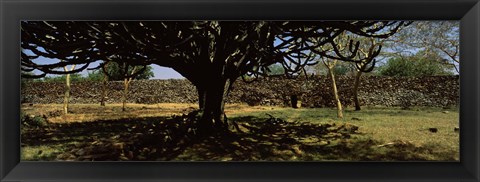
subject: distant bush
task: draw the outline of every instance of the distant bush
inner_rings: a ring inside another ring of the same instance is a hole
[[[102,81],[104,78],[104,74],[102,69],[98,69],[100,70],[89,71],[87,75],[83,75],[79,73],[70,74],[70,78],[71,82],[75,82],[96,81],[94,82]],[[123,80],[123,74],[119,71],[120,67],[115,63],[110,63],[107,69],[109,72],[110,76],[109,80],[114,81]],[[66,75],[57,75],[53,76],[47,76],[41,79],[29,79],[34,81],[53,82],[65,82],[66,80]],[[154,77],[153,69],[151,66],[147,66],[145,71],[137,76],[133,79],[141,80],[145,80]],[[137,70],[141,70],[141,66],[140,65]]]
[[[124,69],[122,66],[115,62],[110,62],[107,66],[105,70],[106,70],[109,76],[108,80],[117,81],[125,79],[123,78],[124,74],[122,70]],[[145,70],[141,73],[134,77],[133,79],[140,80],[146,80],[154,77],[153,67],[151,66],[146,66]],[[102,80],[104,75],[104,71],[103,69],[99,69],[89,73],[86,77],[87,80],[95,81]],[[140,70],[144,67],[142,66],[136,66],[136,68],[134,68],[138,71]],[[134,67],[129,67],[128,72],[130,73],[132,72]]]
[[[428,76],[447,75],[451,75],[453,74],[452,70],[453,66],[445,63],[441,57],[437,55],[426,55],[422,52],[420,52],[415,55],[406,57],[395,57],[388,60],[387,63],[379,67],[378,74],[385,76],[408,76],[412,77],[419,76]]]
[[[65,82],[66,80],[66,75],[61,75],[57,76],[48,76],[43,78],[42,81],[47,82]],[[70,79],[72,82],[85,81],[85,78],[80,74],[76,73],[74,74],[70,74]]]

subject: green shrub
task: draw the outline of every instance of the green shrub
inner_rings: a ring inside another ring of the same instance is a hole
[[[420,52],[415,55],[402,58],[403,57],[395,57],[391,58],[383,65],[378,68],[378,74],[385,76],[410,76],[414,77],[423,76],[449,75],[454,74],[452,73],[453,66],[445,62],[444,59],[437,55],[433,55],[425,56],[425,52]]]

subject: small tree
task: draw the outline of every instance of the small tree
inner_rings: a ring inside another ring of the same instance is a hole
[[[108,80],[108,76],[101,70],[103,69],[98,69],[100,70],[95,70],[91,72],[90,71],[85,79],[89,81],[94,81],[94,82],[98,81],[102,81],[102,91],[101,95],[100,104],[101,106],[105,106],[106,93]],[[105,63],[104,67],[109,65]]]
[[[70,97],[71,84],[70,79],[70,74],[67,74],[65,80],[65,84],[66,86],[64,96],[64,103],[63,108],[65,116],[67,114],[68,114],[69,101]],[[63,67],[65,72],[67,72],[73,70],[74,70],[76,65],[72,65],[71,68],[69,68],[66,66]]]
[[[323,64],[327,67],[329,76],[331,78],[332,86],[332,91],[335,98],[336,103],[337,107],[337,117],[339,118],[343,118],[343,110],[342,106],[338,92],[337,86],[336,84],[335,75],[333,70],[337,62],[337,60],[332,60],[327,58],[322,60]]]
[[[321,58],[321,59],[325,67],[327,68],[329,77],[330,77],[332,85],[332,92],[334,96],[336,105],[337,107],[337,117],[339,118],[343,118],[343,109],[338,92],[335,76],[334,69],[336,66],[338,60],[336,59],[329,58],[326,56],[322,57]],[[347,44],[349,38],[348,36],[347,38],[345,33],[343,33],[335,38],[332,42],[335,46],[336,44],[335,50],[337,53],[346,54],[346,52],[351,51],[353,50],[346,50]],[[329,45],[325,46],[316,48],[319,49],[319,52],[325,52],[333,49],[332,45]]]
[[[372,72],[375,66],[376,62],[375,56],[376,58],[380,53],[380,52],[383,42],[382,40],[378,41],[377,39],[373,38],[357,38],[365,41],[361,48],[359,49],[361,54],[357,55],[362,58],[360,62],[354,63],[356,68],[355,80],[354,85],[353,94],[354,98],[355,110],[357,111],[361,110],[360,101],[359,103],[358,94],[358,90],[360,85],[360,81],[361,75],[364,73]]]
[[[105,106],[105,102],[107,90],[107,84],[109,80],[116,81],[124,80],[124,92],[122,97],[122,101],[123,105],[122,110],[125,110],[125,106],[126,99],[128,92],[128,88],[131,80],[136,79],[140,80],[144,79],[148,79],[154,76],[151,66],[146,66],[145,69],[137,74],[135,74],[135,70],[142,70],[142,66],[135,66],[129,65],[127,69],[128,74],[126,74],[124,66],[116,62],[105,62],[101,69],[94,71],[87,76],[87,80],[102,80],[102,91],[100,103],[101,106]],[[132,77],[129,76],[134,74],[136,75]]]
[[[381,45],[377,45],[374,38],[371,37],[367,38],[360,37],[354,34],[348,34],[344,33],[332,40],[337,47],[325,46],[319,49],[328,49],[337,54],[345,55],[352,51],[351,44],[352,41],[361,42],[361,46],[356,46],[358,54],[353,55],[353,53],[350,57],[346,57],[345,61],[352,63],[355,65],[357,72],[355,79],[354,92],[354,99],[356,106],[356,110],[360,110],[357,91],[358,89],[360,77],[362,72],[368,72],[372,71],[375,65],[375,61],[374,57],[378,56],[381,49]],[[341,103],[337,89],[336,84],[334,71],[333,71],[337,63],[337,59],[329,59],[328,56],[323,56],[322,60],[324,64],[327,68],[329,74],[332,81],[332,87],[335,98],[337,105],[337,117],[343,118],[343,112]]]
[[[124,77],[123,75],[124,81],[124,90],[122,98],[122,111],[125,111],[126,109],[126,102],[128,94],[129,85],[134,76],[133,75],[135,72],[137,68],[138,67],[133,66],[130,71],[130,68],[131,66],[125,62],[122,67],[123,67],[123,71]]]
[[[106,62],[102,69],[98,70],[98,74],[106,75],[108,78],[108,80],[115,81],[119,81],[124,80],[125,76],[125,65],[120,62],[109,61],[111,62]],[[146,67],[143,71],[138,73],[132,77],[132,79],[139,80],[145,80],[154,77],[153,69],[152,66],[145,66]],[[134,70],[141,70],[144,66],[135,65],[129,65],[127,71],[131,73]]]

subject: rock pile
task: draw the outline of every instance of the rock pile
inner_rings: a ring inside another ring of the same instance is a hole
[[[431,106],[440,107],[455,106],[459,104],[459,76],[407,77],[390,77],[364,76],[361,81],[359,91],[359,99],[362,105],[399,106],[403,107],[418,106]],[[232,91],[227,99],[227,103],[246,103],[250,105],[266,105],[291,106],[291,98],[296,96],[303,107],[335,107],[334,96],[331,90],[331,83],[329,78],[324,76],[318,76],[307,79],[264,78],[252,83],[246,83],[240,80],[235,83]],[[188,80],[171,79],[169,80],[135,80],[131,82],[129,94],[127,102],[148,104],[157,103],[196,103],[198,99],[195,87]],[[63,103],[64,84],[60,83],[31,82],[22,89],[22,103],[39,103],[43,104],[54,103]],[[80,82],[72,83],[71,96],[71,103],[99,103],[102,86],[101,82]],[[354,78],[349,76],[337,76],[337,84],[342,104],[348,106],[353,106],[353,88]],[[120,103],[123,89],[123,82],[108,82],[107,103]]]

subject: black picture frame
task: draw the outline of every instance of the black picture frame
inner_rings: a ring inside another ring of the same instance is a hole
[[[388,1],[376,0],[237,0],[142,0],[138,1],[128,0],[118,0],[114,1],[102,0],[0,0],[0,42],[0,181],[223,181],[453,181],[472,182],[480,180],[479,171],[480,159],[479,143],[480,83],[480,54],[480,4],[478,0],[392,0]],[[460,134],[461,144],[460,162],[30,162],[20,161],[20,136],[19,132],[20,92],[20,20],[27,20],[355,20],[353,19],[398,20],[461,20],[461,75]]]

